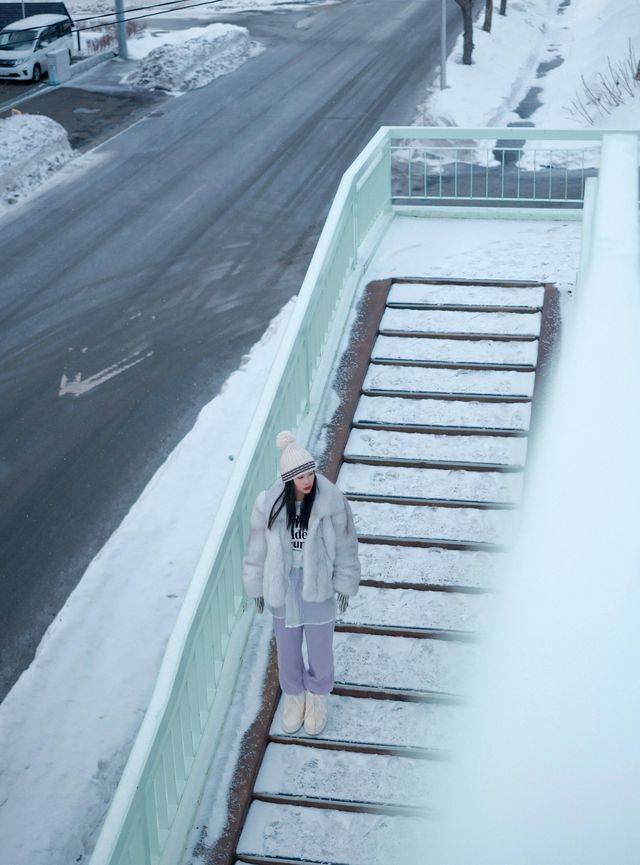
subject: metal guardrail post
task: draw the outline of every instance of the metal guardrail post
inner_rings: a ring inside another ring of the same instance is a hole
[[[597,186],[597,180],[594,178],[588,178],[585,184],[585,188],[583,210],[583,228],[581,240],[580,256],[579,265],[576,277],[576,290],[579,291],[582,282],[586,274],[590,258],[593,229],[593,225],[595,213]]]

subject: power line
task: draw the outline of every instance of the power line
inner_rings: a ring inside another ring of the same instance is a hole
[[[168,0],[168,2],[156,3],[128,10],[126,12],[133,12],[157,8],[161,11],[149,12],[142,15],[119,18],[124,23],[131,21],[157,16],[173,11],[178,11],[223,2],[225,0],[203,0],[199,2],[176,6],[175,0]],[[105,21],[84,27],[74,27],[72,32],[76,33],[90,31],[118,23],[118,18],[114,21]],[[98,18],[116,17],[117,13],[113,12],[106,12],[101,14],[78,19],[74,19],[73,23],[88,21],[94,21]],[[31,45],[35,39],[26,37],[22,39],[16,39],[11,42],[12,47],[24,45]],[[165,9],[161,7],[173,7],[170,9]],[[6,50],[3,45],[0,49]]]
[[[169,6],[174,8],[164,11],[177,11],[217,3],[224,2],[224,0],[201,0],[201,2],[191,3],[184,5],[176,6],[176,0],[169,0],[169,2],[155,3],[144,6],[127,9],[125,13],[144,11],[153,8],[157,8]],[[115,12],[104,12],[81,18],[74,18],[73,23],[96,20],[98,18],[114,17],[118,14]],[[156,14],[164,14],[164,12],[157,12],[146,15],[137,17],[149,17]],[[124,18],[124,20],[138,20],[135,16],[131,18]]]
[[[113,26],[121,22],[125,23],[132,21],[153,17],[184,9],[188,9],[220,2],[224,2],[224,0],[204,0],[204,2],[199,2],[170,9],[165,9],[158,11],[136,16],[117,18],[113,21],[105,21],[84,27],[74,27],[73,32],[83,32],[101,28],[107,26]],[[106,13],[100,17],[115,16],[117,13]],[[96,16],[91,17],[93,18],[78,19],[84,21],[91,20],[95,20]],[[172,4],[156,4],[159,5],[173,5]]]

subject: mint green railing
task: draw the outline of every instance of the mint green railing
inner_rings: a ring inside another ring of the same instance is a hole
[[[471,129],[394,127],[391,143],[391,156],[393,180],[392,193],[393,203],[400,205],[463,205],[547,207],[553,206],[573,210],[581,208],[587,182],[598,175],[603,130],[598,129],[576,130],[550,130],[539,128]]]
[[[241,565],[251,507],[258,492],[272,483],[277,474],[275,435],[282,428],[298,429],[305,438],[314,420],[356,288],[359,250],[376,222],[390,213],[389,150],[384,131],[379,134],[344,175],[299,295],[294,312],[207,543],[182,608],[164,658],[155,691],[91,859],[92,865],[153,865],[160,862],[175,865],[184,846],[211,757],[229,700],[254,610],[245,606],[241,581]]]
[[[314,424],[366,258],[393,213],[391,187],[392,146],[406,145],[407,139],[477,138],[490,139],[514,137],[514,130],[436,130],[385,127],[378,132],[343,177],[309,267],[293,313],[226,492],[169,641],[152,698],[91,858],[91,865],[178,865],[229,703],[254,610],[245,606],[241,582],[241,565],[250,511],[258,491],[271,484],[277,475],[275,435],[281,428],[293,428],[304,442]],[[560,140],[568,134],[518,129],[517,135]],[[601,140],[600,131],[570,135],[586,141]],[[464,215],[475,215],[475,210],[467,207]],[[427,207],[420,214],[432,215]]]

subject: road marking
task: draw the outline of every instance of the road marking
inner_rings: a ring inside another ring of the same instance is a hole
[[[79,371],[73,379],[69,379],[66,374],[62,375],[58,396],[70,395],[76,397],[84,395],[110,379],[130,368],[140,363],[153,355],[153,351],[148,351],[145,356],[134,358],[126,358],[85,379],[82,378],[82,373]]]

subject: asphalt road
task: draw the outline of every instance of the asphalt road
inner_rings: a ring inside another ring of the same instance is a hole
[[[0,79],[0,104],[16,100],[20,100],[24,97],[34,92],[38,89],[42,91],[48,86],[44,81],[37,84],[28,81]]]
[[[87,567],[157,469],[265,329],[266,324],[299,287],[342,172],[381,124],[409,122],[439,61],[439,0],[349,0],[296,13],[258,14],[239,19],[268,49],[232,74],[179,99],[169,101],[100,147],[91,172],[55,187],[0,222],[0,488],[2,495],[0,522],[0,698],[28,665],[42,636]],[[77,377],[103,382],[75,397],[69,390]],[[450,40],[461,28],[458,7],[451,3]]]

